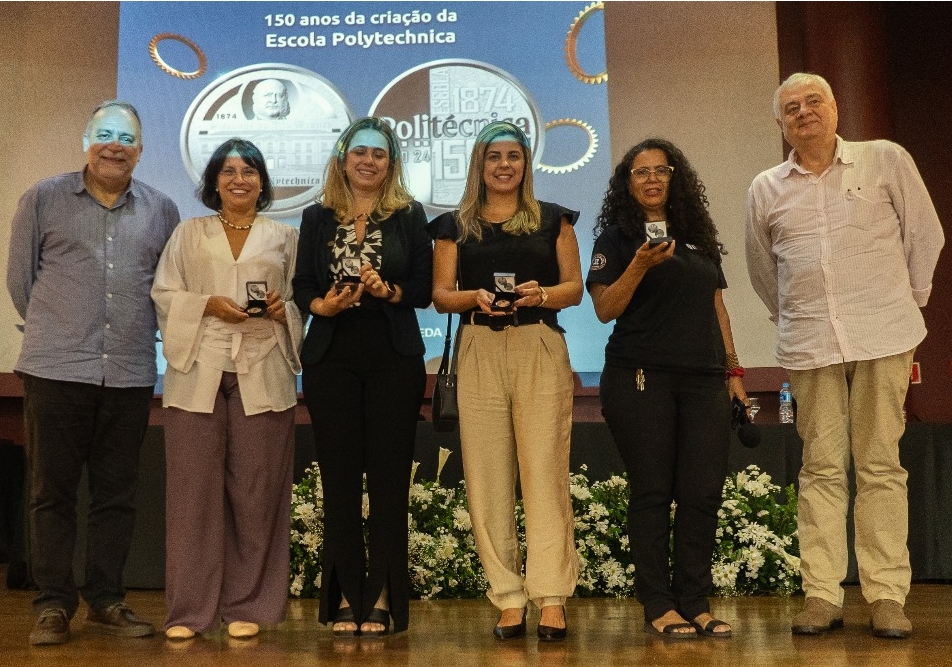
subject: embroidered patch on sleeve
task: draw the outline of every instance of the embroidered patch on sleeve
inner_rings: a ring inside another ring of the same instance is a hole
[[[603,254],[599,253],[595,253],[592,257],[591,265],[590,270],[599,270],[603,268],[607,265],[607,259]]]

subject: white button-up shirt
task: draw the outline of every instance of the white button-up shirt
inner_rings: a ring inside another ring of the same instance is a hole
[[[756,176],[748,192],[745,255],[752,284],[779,329],[777,360],[783,367],[796,370],[814,369],[838,363],[879,358],[908,351],[919,344],[927,333],[919,308],[926,305],[932,288],[932,276],[945,238],[936,211],[911,156],[901,147],[889,141],[847,142],[838,136],[834,162],[819,176],[799,167],[792,150],[787,161]]]

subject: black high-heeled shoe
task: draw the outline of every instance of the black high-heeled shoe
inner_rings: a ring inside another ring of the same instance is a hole
[[[352,607],[348,606],[344,607],[340,607],[333,622],[334,625],[341,623],[352,623],[357,626],[354,630],[346,629],[333,629],[334,635],[338,637],[356,637],[360,635],[360,631]]]
[[[564,627],[556,627],[539,624],[537,628],[537,636],[542,641],[560,641],[566,639],[567,635],[567,620],[565,614],[564,606],[561,608],[563,617]]]
[[[504,641],[526,636],[526,621],[527,609],[524,608],[520,624],[503,626],[496,625],[493,630],[493,634],[497,640]]]

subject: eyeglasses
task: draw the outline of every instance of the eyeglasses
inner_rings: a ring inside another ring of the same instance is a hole
[[[644,167],[630,170],[634,181],[637,183],[642,183],[647,182],[652,174],[656,177],[658,181],[667,182],[671,179],[675,167],[667,165],[662,165],[652,169]]]
[[[94,136],[94,143],[101,144],[105,144],[118,143],[123,146],[129,147],[138,145],[138,140],[135,135],[126,133],[117,133],[107,130],[99,130]]]
[[[240,172],[233,168],[224,168],[219,173],[219,177],[231,180],[236,178],[240,174],[243,180],[254,180],[259,178],[259,173],[256,169],[249,167],[240,170]]]

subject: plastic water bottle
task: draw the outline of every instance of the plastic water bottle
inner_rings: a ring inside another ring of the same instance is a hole
[[[785,382],[782,385],[779,396],[779,422],[785,424],[790,424],[794,423],[794,417],[792,396],[789,383]]]

